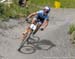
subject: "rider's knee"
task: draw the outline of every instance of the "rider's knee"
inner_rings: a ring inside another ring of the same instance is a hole
[[[37,19],[35,18],[34,17],[31,23],[34,24],[35,24]]]

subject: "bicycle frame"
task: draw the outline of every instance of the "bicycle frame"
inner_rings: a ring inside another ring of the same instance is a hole
[[[37,28],[37,24],[35,25],[36,24],[31,24],[30,27],[30,29],[26,36],[27,37],[23,40],[22,41],[19,49],[17,50],[20,51],[20,50],[24,45],[26,41],[28,45],[29,42],[28,42],[31,35],[32,33],[33,35],[33,31],[34,33]]]

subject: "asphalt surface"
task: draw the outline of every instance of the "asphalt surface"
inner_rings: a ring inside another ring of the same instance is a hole
[[[36,51],[33,53],[29,54],[25,54],[18,51],[17,50],[19,47],[21,40],[20,38],[21,34],[25,29],[28,24],[25,22],[26,23],[22,23],[23,20],[18,20],[20,21],[16,20],[12,20],[12,19],[8,22],[3,22],[3,24],[4,25],[0,26],[0,59],[75,59],[75,46],[72,45],[70,39],[68,32],[69,25],[73,22],[75,22],[74,20],[75,18],[75,9],[52,9],[50,13],[50,19],[48,27],[43,31],[41,31],[39,30],[36,35],[37,36],[40,38],[40,42],[34,47]],[[50,47],[49,48],[49,49],[46,48]],[[24,46],[23,49],[25,48]],[[24,50],[23,52],[25,52]]]

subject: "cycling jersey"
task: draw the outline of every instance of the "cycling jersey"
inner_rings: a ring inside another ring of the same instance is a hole
[[[44,15],[44,11],[42,10],[38,11],[37,12],[37,16],[36,17],[37,21],[43,23],[45,21],[43,20],[48,20],[49,16],[48,18],[48,15]]]

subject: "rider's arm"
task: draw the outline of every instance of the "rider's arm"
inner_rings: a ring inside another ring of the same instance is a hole
[[[44,20],[44,24],[43,22],[42,27],[44,30],[46,28],[48,24],[48,20]]]
[[[31,18],[33,16],[37,15],[37,12],[33,12],[35,13],[31,13],[27,18]]]

